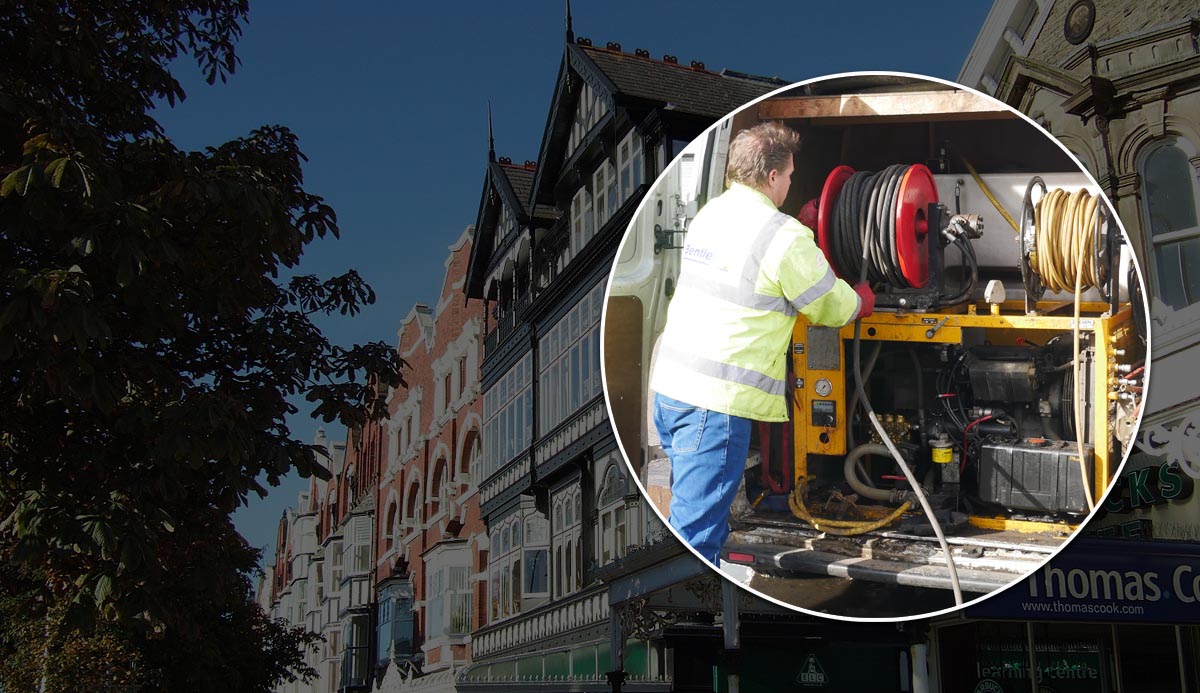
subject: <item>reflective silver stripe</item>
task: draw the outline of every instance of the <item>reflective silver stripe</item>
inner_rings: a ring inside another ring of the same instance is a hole
[[[705,294],[742,307],[765,311],[778,312],[790,317],[795,315],[796,311],[791,302],[781,296],[771,296],[727,285],[713,284],[697,289]],[[695,286],[694,282],[687,281],[682,276],[679,283],[679,287],[688,287]]]
[[[820,298],[832,290],[835,286],[837,279],[832,267],[827,266],[827,270],[824,276],[809,288],[802,292],[795,298],[791,300],[791,303],[797,311],[801,311]]]
[[[691,354],[684,353],[674,349],[662,347],[659,359],[666,357],[676,362],[681,366],[696,373],[755,388],[769,394],[782,396],[786,394],[786,382],[771,377],[750,369],[709,359]]]
[[[756,284],[762,261],[770,245],[777,233],[792,217],[780,212],[775,212],[758,232],[751,244],[742,272],[742,282],[747,283],[752,292]]]
[[[695,276],[687,272],[681,273],[678,286],[701,294],[705,294],[739,306],[751,309],[781,313],[789,317],[797,314],[793,304],[784,297],[764,294],[755,291],[761,262],[777,233],[791,218],[784,213],[775,212],[755,235],[745,259],[738,286],[713,282],[698,283]]]

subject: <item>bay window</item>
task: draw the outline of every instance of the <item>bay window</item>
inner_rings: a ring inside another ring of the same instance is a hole
[[[540,390],[539,403],[540,433],[544,435],[603,390],[599,375],[599,309],[603,298],[604,286],[602,282],[596,285],[582,300],[570,309],[539,341],[539,352],[541,367],[539,375]]]
[[[532,435],[532,392],[530,388],[532,365],[532,354],[526,354],[494,385],[485,394],[485,413],[484,438],[488,451],[486,462],[486,475],[493,474],[526,448]]]

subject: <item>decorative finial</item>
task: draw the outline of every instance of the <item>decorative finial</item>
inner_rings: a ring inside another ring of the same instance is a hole
[[[491,102],[489,98],[488,103],[488,120],[489,144],[488,159],[490,163],[496,161],[494,142]]]
[[[573,32],[570,0],[566,0],[566,42],[569,44],[574,43],[575,37]]]

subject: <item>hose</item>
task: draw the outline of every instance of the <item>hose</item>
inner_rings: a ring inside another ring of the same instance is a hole
[[[1098,223],[1099,199],[1084,188],[1070,194],[1060,188],[1046,192],[1035,207],[1034,219],[1035,253],[1031,253],[1030,264],[1047,288],[1056,292],[1074,290],[1073,366],[1078,370],[1080,363],[1080,343],[1081,291],[1098,285],[1099,269],[1096,262],[1093,231]],[[1080,474],[1089,512],[1095,509],[1091,483],[1085,465],[1082,389],[1084,380],[1076,369],[1073,380],[1075,429]]]
[[[794,515],[808,523],[820,531],[837,536],[853,536],[863,534],[886,526],[897,520],[912,507],[912,501],[905,501],[901,506],[885,517],[871,521],[855,521],[833,520],[814,517],[809,511],[803,501],[803,495],[808,483],[814,477],[805,477],[798,482],[796,488],[789,497],[789,506]]]
[[[956,607],[964,604],[959,578],[952,554],[942,529],[919,483],[890,438],[875,413],[865,393],[861,369],[861,318],[856,318],[854,335],[855,379],[863,405],[873,425],[900,468],[909,483],[932,527],[945,556]]]
[[[858,275],[864,267],[868,268],[865,280],[869,279],[872,283],[885,282],[895,287],[912,288],[901,272],[895,229],[896,209],[899,203],[898,192],[908,166],[896,163],[879,172],[858,172],[851,175],[844,185],[836,200],[830,237],[831,258],[838,275],[846,277]]]
[[[888,455],[889,451],[885,445],[867,443],[854,448],[846,457],[844,465],[844,475],[847,482],[854,492],[867,499],[884,502],[894,502],[898,500],[895,492],[885,489],[880,489],[864,484],[858,476],[859,461],[864,455],[871,454]]]
[[[1070,194],[1060,188],[1047,191],[1035,208],[1034,220],[1036,253],[1031,259],[1031,265],[1048,289],[1059,292],[1084,289],[1097,286],[1099,274],[1093,251],[1094,236],[1093,232],[1097,221],[1099,197],[1094,197],[1084,188]]]
[[[830,242],[832,263],[841,276],[859,276],[860,282],[886,282],[894,287],[904,288],[911,287],[901,272],[896,244],[895,213],[897,192],[907,167],[903,165],[892,165],[877,173],[857,172],[847,179],[836,201]],[[918,481],[880,422],[866,394],[862,366],[861,343],[861,318],[856,317],[854,331],[854,372],[857,395],[876,431],[901,470],[929,520],[945,556],[956,605],[963,605],[962,592],[953,556],[940,525]],[[798,484],[792,496],[797,502],[790,502],[796,515],[817,526],[802,503],[802,485]],[[900,507],[911,506],[910,500]],[[903,513],[898,511],[892,515],[898,517]]]
[[[1014,232],[1019,233],[1019,227],[1017,223],[1013,218],[1001,204],[985,183],[969,161],[964,156],[962,160],[965,166],[975,181],[980,187],[987,198],[1012,228]]]

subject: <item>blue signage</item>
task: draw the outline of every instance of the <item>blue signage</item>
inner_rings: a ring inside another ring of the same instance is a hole
[[[1038,571],[1002,592],[967,610],[967,617],[1027,620],[1200,623],[1200,546],[1162,541],[1079,538]]]

